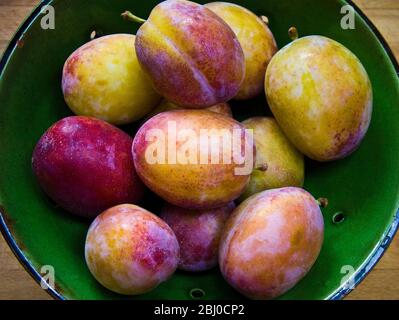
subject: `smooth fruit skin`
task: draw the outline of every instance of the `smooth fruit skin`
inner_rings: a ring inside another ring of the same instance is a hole
[[[162,210],[160,216],[171,228],[174,232],[178,240],[180,247],[180,258],[178,268],[185,271],[196,272],[208,270],[216,266],[218,262],[218,253],[220,237],[224,226],[227,219],[235,207],[234,201],[223,207],[209,210],[190,210],[181,208],[167,203]]]
[[[138,63],[135,50],[135,36],[126,34],[115,34],[109,36],[105,36],[91,41],[76,50],[66,61],[63,69],[62,88],[65,100],[72,111],[77,115],[92,116],[117,125],[126,124],[140,119],[154,108],[161,98],[153,88],[151,82]]]
[[[166,100],[162,100],[158,106],[150,112],[151,113],[147,115],[147,120],[152,117],[162,112],[174,110],[178,110],[185,109],[171,102]],[[210,111],[225,115],[225,116],[232,117],[232,111],[230,105],[227,103],[220,103],[213,106],[202,109],[205,110]]]
[[[226,2],[214,2],[204,5],[214,12],[224,20],[229,25],[236,35],[244,52],[246,69],[244,80],[235,98],[239,100],[250,99],[260,94],[264,89],[264,82],[266,69],[268,64],[273,56],[277,51],[277,45],[272,33],[266,24],[257,16],[252,12],[241,6]]]
[[[132,151],[137,173],[145,184],[154,192],[168,202],[181,207],[191,209],[207,209],[220,207],[238,198],[247,184],[253,167],[253,154],[255,149],[252,138],[246,134],[245,129],[240,123],[230,118],[213,112],[201,110],[175,110],[158,114],[146,122],[139,130],[134,139]],[[204,135],[202,130],[207,130],[214,138],[217,134],[234,136],[234,132],[238,133],[236,139],[226,139],[232,143],[230,148],[224,147],[221,138],[218,146],[210,147],[212,143],[208,136],[203,139]],[[242,158],[247,166],[234,160],[232,150],[241,151]],[[165,145],[165,152],[159,151],[159,145]],[[169,148],[177,152],[171,151],[177,157],[169,156]],[[236,168],[245,168],[244,172],[237,172]],[[203,141],[208,141],[208,149],[205,145]]]
[[[177,267],[179,256],[179,247],[178,242],[173,232],[168,225],[159,218],[146,210],[134,205],[124,204],[108,209],[96,218],[90,227],[87,235],[85,247],[85,257],[88,268],[97,281],[110,290],[125,295],[136,295],[148,292],[171,277]]]
[[[237,93],[245,76],[245,68],[244,55],[240,44],[230,27],[220,18],[210,10],[203,6],[189,1],[179,0],[169,0],[162,2],[153,9],[148,19],[140,28],[137,33],[136,44],[136,51],[140,63],[152,80],[156,90],[168,100],[180,106],[190,108],[204,108],[232,99]]]
[[[310,36],[296,40],[281,50],[275,55],[270,63],[266,73],[265,86],[266,94],[269,105],[278,123],[287,136],[300,151],[312,159],[320,161],[329,161],[344,158],[356,150],[368,130],[372,113],[372,90],[370,81],[366,71],[355,55],[342,45],[335,41],[321,36]]]
[[[291,186],[298,187],[302,187],[304,182],[305,170],[304,157],[286,137],[274,119],[269,117],[256,117],[245,120],[242,124],[248,129],[252,129],[257,152],[256,157],[255,168],[251,175],[251,179],[240,199],[242,201],[256,193],[266,190]]]
[[[94,217],[109,207],[124,203],[136,203],[141,200],[145,188],[136,173],[131,155],[132,138],[121,130],[101,120],[80,116],[74,116],[62,119],[49,128],[40,139],[34,150],[32,160],[32,168],[40,185],[49,196],[64,209],[72,213],[85,217]]]
[[[320,252],[324,235],[324,224],[323,217],[317,202],[309,193],[302,189],[293,187],[269,190],[257,194],[249,198],[234,210],[232,216],[228,219],[220,242],[219,263],[222,273],[227,282],[244,295],[253,299],[272,299],[285,293],[300,281],[312,267]]]

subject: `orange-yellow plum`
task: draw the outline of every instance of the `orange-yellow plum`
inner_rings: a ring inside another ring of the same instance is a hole
[[[154,192],[168,202],[180,207],[191,209],[206,209],[215,208],[225,205],[239,197],[246,186],[253,168],[255,147],[251,136],[240,123],[231,118],[210,111],[189,109],[191,110],[174,110],[161,113],[148,120],[138,131],[134,139],[132,151],[136,169],[143,182]]]
[[[177,267],[179,259],[179,246],[175,235],[169,226],[159,218],[146,210],[134,205],[120,205],[106,210],[94,220],[89,229],[86,240],[85,249],[85,257],[88,268],[97,281],[110,290],[125,295],[136,295],[145,293],[150,291],[171,277]]]
[[[264,191],[249,198],[237,207],[227,222],[221,239],[219,255],[219,264],[224,277],[230,285],[247,297],[254,299],[272,299],[285,293],[300,281],[308,272],[316,261],[322,246],[324,234],[324,226],[323,217],[317,202],[309,193],[302,189],[294,187],[283,188]]]

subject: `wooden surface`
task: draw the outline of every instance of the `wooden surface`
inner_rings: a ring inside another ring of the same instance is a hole
[[[356,290],[349,295],[346,299],[399,299],[399,238],[398,235],[382,259]],[[1,236],[0,239],[0,299],[51,299],[34,281],[18,262],[11,252]],[[374,23],[387,40],[394,52],[398,60],[399,57],[399,0],[356,0],[355,2],[366,14]],[[29,14],[33,7],[39,1],[35,0],[0,0],[0,53],[2,53],[17,28],[24,18]]]

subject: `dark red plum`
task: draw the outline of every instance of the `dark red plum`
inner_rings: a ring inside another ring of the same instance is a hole
[[[207,210],[191,210],[185,209],[166,203],[160,215],[160,216],[171,228],[174,232],[180,245],[180,258],[178,268],[182,270],[193,272],[198,272],[208,270],[216,266],[218,262],[218,254],[219,242],[223,228],[229,216],[235,208],[234,202],[231,202],[226,205],[219,208]]]
[[[41,187],[54,201],[67,211],[80,216],[93,218],[103,211],[115,205],[126,203],[136,203],[142,198],[144,191],[144,186],[136,174],[131,154],[132,138],[121,130],[103,121],[94,118],[79,116],[74,116],[62,119],[49,128],[40,139],[34,150],[32,160],[32,168]]]

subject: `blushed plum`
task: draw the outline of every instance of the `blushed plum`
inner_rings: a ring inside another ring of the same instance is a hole
[[[97,217],[90,226],[86,239],[85,250],[86,263],[93,276],[105,287],[115,292],[126,295],[136,295],[148,292],[171,277],[177,267],[179,256],[179,246],[175,235],[168,225],[155,215],[137,206],[124,204],[108,209]]]
[[[300,281],[308,272],[316,261],[322,246],[324,234],[324,224],[323,217],[317,202],[309,193],[302,189],[294,187],[270,190],[256,194],[239,205],[227,222],[221,240],[219,256],[219,264],[223,275],[227,282],[244,295],[254,299],[272,299],[285,293]]]
[[[168,0],[160,3],[152,11],[148,19],[138,30],[136,40],[136,49],[138,60],[153,82],[155,89],[168,100],[180,106],[190,108],[205,108],[231,99],[237,94],[245,75],[245,66],[243,50],[233,31],[220,17],[204,6],[190,1],[180,0]]]
[[[181,208],[170,204],[166,204],[161,212],[160,216],[173,230],[179,242],[180,248],[180,258],[178,268],[187,271],[195,272],[208,270],[216,266],[218,262],[218,251],[220,238],[225,222],[235,207],[234,202],[232,202],[227,205],[219,208],[208,210],[190,210]]]
[[[101,120],[80,116],[74,116],[62,119],[50,127],[41,137],[34,150],[32,160],[32,167],[39,183],[45,192],[57,203],[63,208],[72,213],[85,217],[94,217],[104,210],[112,206],[124,203],[137,203],[142,197],[145,188],[136,173],[131,155],[132,138],[121,130]]]

